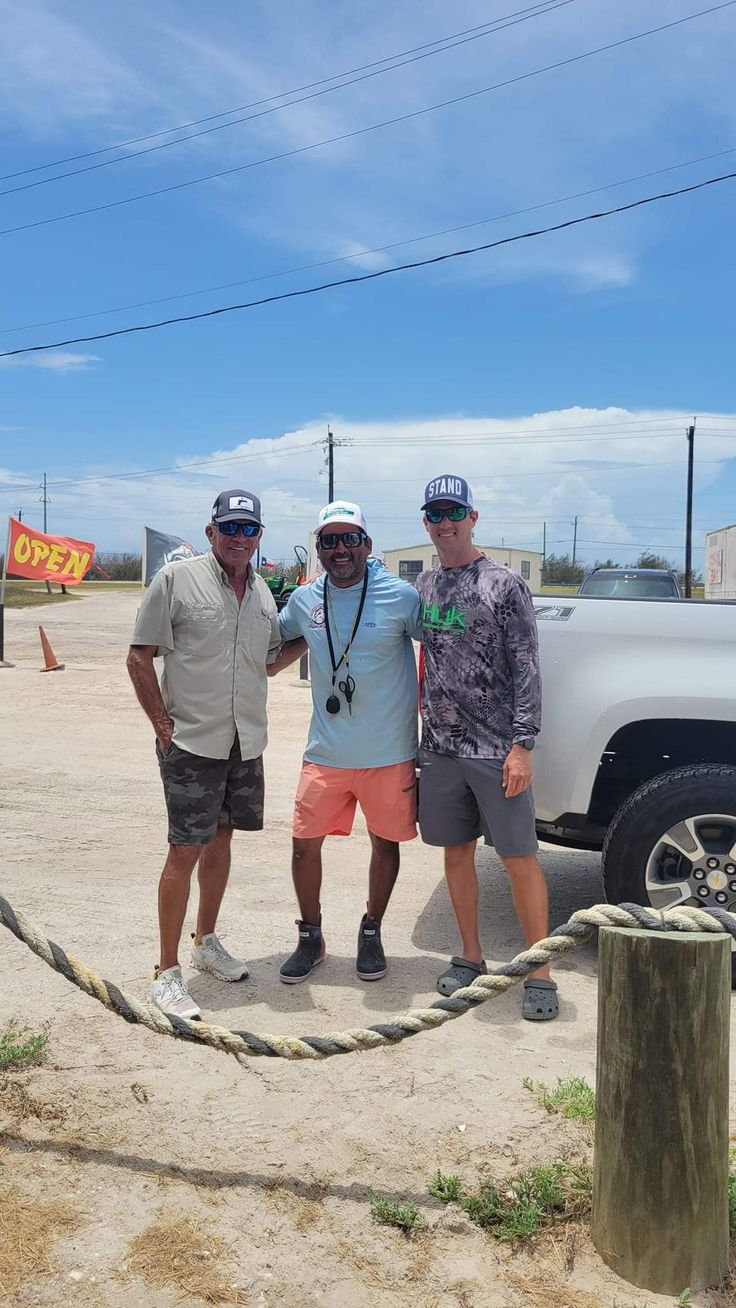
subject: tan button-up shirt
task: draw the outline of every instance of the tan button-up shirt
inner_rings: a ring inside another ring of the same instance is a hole
[[[237,731],[243,760],[260,757],[267,743],[267,663],[274,661],[281,643],[275,601],[263,579],[251,569],[241,605],[225,574],[211,550],[205,555],[167,565],[158,572],[145,594],[136,619],[132,644],[156,646],[164,661],[161,687],[164,704],[174,723],[173,741],[181,749],[210,758],[228,758]]]

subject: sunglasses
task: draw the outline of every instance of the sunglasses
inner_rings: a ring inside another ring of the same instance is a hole
[[[467,516],[469,510],[465,506],[459,505],[454,505],[449,508],[429,508],[425,509],[425,514],[429,523],[436,525],[441,523],[445,517],[452,522],[459,522],[464,520]]]
[[[327,550],[333,550],[341,543],[347,548],[355,548],[361,545],[366,538],[363,532],[358,530],[343,533],[329,532],[324,532],[318,537],[320,548]]]
[[[242,530],[242,535],[248,538],[252,538],[258,535],[262,529],[261,524],[253,522],[231,521],[215,524],[219,532],[226,536],[232,537],[237,536]]]

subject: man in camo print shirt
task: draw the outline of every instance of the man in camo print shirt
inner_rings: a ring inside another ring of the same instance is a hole
[[[469,486],[463,478],[448,474],[429,483],[424,494],[424,523],[438,554],[440,567],[421,574],[416,583],[420,598],[423,651],[422,709],[423,729],[420,757],[419,824],[424,842],[444,848],[446,878],[464,949],[437,981],[440,993],[448,995],[486,971],[479,936],[475,847],[479,836],[495,848],[510,878],[515,907],[529,944],[546,936],[548,929],[547,890],[538,860],[531,786],[533,746],[541,724],[541,690],[535,617],[529,589],[519,575],[476,550],[471,536],[478,517]],[[525,983],[523,1015],[531,1020],[546,1020],[558,1015],[557,993],[545,967]]]

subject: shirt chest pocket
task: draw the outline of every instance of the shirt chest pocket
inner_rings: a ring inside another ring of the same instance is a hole
[[[249,627],[249,642],[251,655],[255,663],[265,665],[271,640],[271,632],[272,632],[270,615],[259,608],[253,613]]]
[[[226,632],[225,616],[221,608],[214,605],[186,603],[184,607],[181,636],[181,645],[184,653],[200,658],[215,657],[221,654],[225,648]]]

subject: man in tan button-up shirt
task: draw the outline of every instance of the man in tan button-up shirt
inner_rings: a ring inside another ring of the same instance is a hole
[[[127,665],[138,698],[153,726],[169,821],[169,851],[159,884],[160,955],[149,996],[163,1011],[191,1019],[202,1017],[183,980],[178,955],[193,869],[199,862],[199,908],[191,959],[193,966],[228,982],[247,978],[247,966],[228,954],[214,930],[229,875],[232,830],[262,830],[264,788],[262,754],[267,741],[267,664],[274,660],[281,644],[274,597],[250,564],[262,532],[260,500],[251,492],[237,490],[220,493],[205,531],[212,549],[203,556],[166,565],[154,578],[138,612]],[[154,666],[155,657],[163,656],[164,668],[160,686]]]

